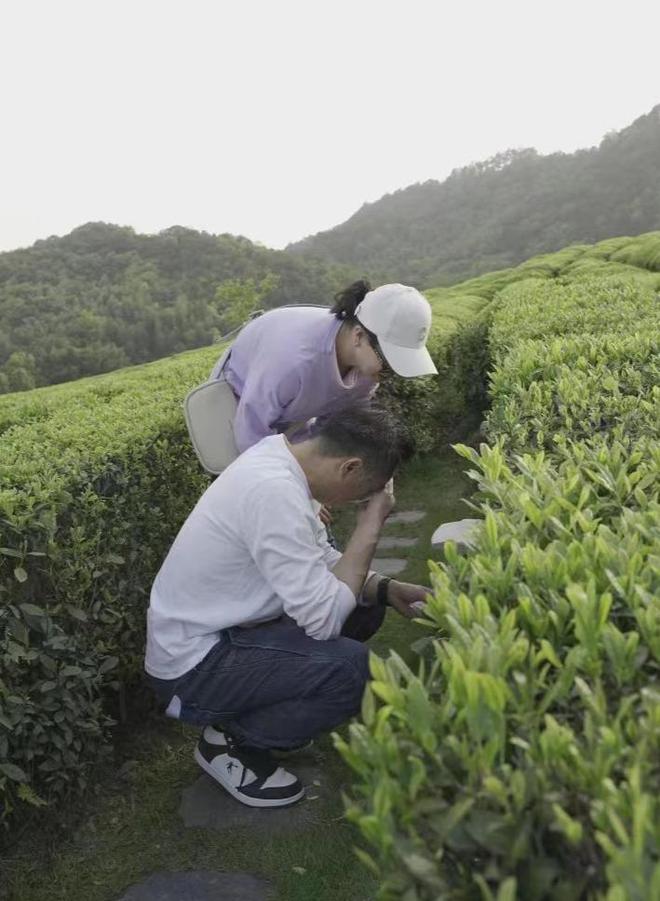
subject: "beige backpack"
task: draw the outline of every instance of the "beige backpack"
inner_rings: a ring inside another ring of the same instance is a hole
[[[229,383],[223,377],[200,385],[190,391],[186,397],[183,404],[185,418],[192,445],[204,469],[211,474],[216,475],[223,471],[238,455],[234,437],[233,427],[238,401]]]

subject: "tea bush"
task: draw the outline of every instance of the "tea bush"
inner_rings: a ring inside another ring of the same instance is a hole
[[[634,241],[616,250],[610,257],[613,261],[626,263],[656,271],[660,271],[660,232],[653,232],[642,236]]]
[[[5,821],[24,803],[51,801],[85,785],[90,764],[107,744],[111,721],[102,702],[103,693],[128,684],[140,670],[144,641],[144,614],[150,583],[179,525],[207,482],[190,448],[180,410],[181,396],[207,373],[218,352],[215,348],[177,359],[58,388],[51,403],[40,406],[41,415],[7,429],[0,439],[0,798]]]
[[[660,562],[657,557],[660,521],[657,485],[660,452],[642,444],[633,449],[579,446],[557,464],[540,455],[525,455],[509,465],[501,448],[464,452],[478,469],[485,519],[478,551],[467,561],[449,549],[446,564],[432,567],[433,594],[426,617],[434,636],[418,672],[413,672],[398,658],[372,662],[373,682],[365,697],[362,723],[351,726],[349,743],[337,743],[359,778],[348,813],[375,847],[384,898],[494,897],[508,884],[521,899],[576,898],[623,884],[626,898],[645,898],[648,884],[658,885],[660,708]]]
[[[449,545],[443,564],[431,563],[432,595],[422,621],[431,634],[419,644],[420,664],[413,671],[395,654],[385,661],[372,659],[373,680],[365,694],[362,717],[336,745],[356,774],[346,811],[371,846],[357,853],[380,879],[379,898],[424,901],[440,898],[656,900],[660,895],[660,475],[658,348],[660,329],[655,281],[586,279],[572,285],[565,269],[554,281],[528,279],[496,293],[490,336],[492,409],[487,422],[492,447],[457,448],[471,463],[470,474],[480,488],[474,504],[483,518],[475,551],[464,559]]]

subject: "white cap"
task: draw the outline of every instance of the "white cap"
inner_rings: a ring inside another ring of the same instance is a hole
[[[395,283],[381,286],[367,293],[355,310],[355,315],[361,324],[376,336],[380,347],[387,362],[396,373],[405,377],[415,377],[428,374],[437,374],[437,370],[425,346],[431,325],[432,311],[427,299],[415,288]]]

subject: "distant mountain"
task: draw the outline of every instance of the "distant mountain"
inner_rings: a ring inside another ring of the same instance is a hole
[[[254,306],[272,307],[286,303],[329,303],[333,293],[352,278],[344,268],[311,261],[253,244],[247,238],[207,234],[175,226],[154,236],[136,234],[131,228],[90,222],[65,235],[36,242],[32,247],[0,254],[0,393],[56,383],[147,361],[211,343]]]
[[[343,224],[288,246],[286,250],[299,258],[314,258],[357,266],[378,282],[393,280],[428,286],[452,282],[498,268],[510,266],[539,253],[557,250],[571,243],[592,243],[611,236],[634,235],[660,228],[660,105],[621,131],[608,134],[596,148],[542,156],[532,149],[509,150],[488,160],[456,170],[443,182],[429,181],[399,190],[363,207]]]

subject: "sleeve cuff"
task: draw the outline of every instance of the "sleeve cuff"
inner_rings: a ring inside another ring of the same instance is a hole
[[[370,603],[365,600],[364,593],[366,589],[368,584],[373,577],[376,577],[380,574],[373,570],[369,570],[363,585],[362,590],[358,596],[357,601],[357,606],[370,607],[375,605]]]

